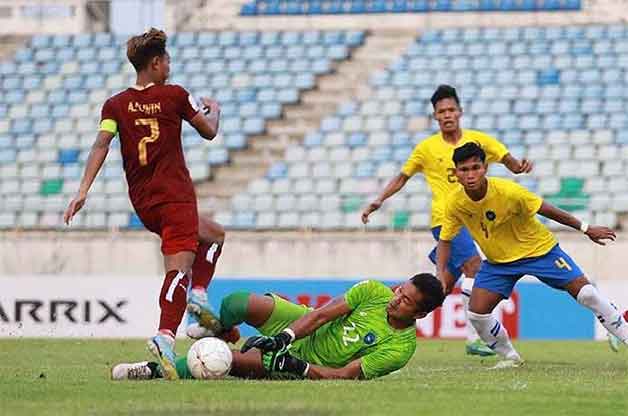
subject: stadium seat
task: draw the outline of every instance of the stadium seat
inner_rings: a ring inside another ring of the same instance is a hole
[[[628,141],[625,89],[628,47],[625,25],[570,25],[558,27],[436,29],[423,31],[404,53],[369,81],[373,92],[368,100],[355,99],[343,104],[300,144],[292,144],[282,160],[272,165],[265,178],[250,183],[240,200],[234,198],[229,223],[240,228],[272,224],[286,228],[299,227],[300,221],[317,227],[339,223],[342,229],[360,227],[351,214],[371,195],[380,190],[398,171],[416,143],[437,127],[426,119],[431,109],[428,98],[437,83],[456,81],[467,113],[465,126],[486,130],[502,139],[516,156],[526,156],[536,162],[532,176],[517,179],[549,197],[561,192],[562,178],[584,178],[584,194],[623,189],[625,184],[614,177],[622,174]],[[7,62],[0,63],[0,81],[4,91],[0,99],[0,189],[31,196],[46,195],[72,195],[88,154],[102,101],[133,81],[133,74],[113,36],[99,33],[76,36],[37,36]],[[207,90],[224,106],[221,136],[208,146],[186,133],[184,145],[191,175],[196,180],[208,179],[211,165],[229,163],[231,150],[247,148],[249,137],[264,132],[268,120],[281,117],[285,103],[298,103],[301,91],[315,86],[315,75],[331,71],[333,60],[345,59],[352,48],[364,43],[365,32],[307,30],[263,32],[233,31],[174,34],[170,44],[174,76],[195,92]],[[336,2],[272,0],[247,4],[249,14],[313,13],[426,12],[433,10],[549,10],[575,7],[580,2],[562,1],[417,1]],[[412,180],[388,209],[386,216],[376,227],[400,229],[429,227],[429,197],[424,182]],[[117,148],[96,184],[107,197],[102,200],[103,226],[130,227],[135,224],[118,197],[126,192]],[[312,204],[314,194],[318,198],[341,195],[334,212],[297,215],[290,213]],[[585,210],[593,216],[619,212],[625,206],[620,198],[605,202],[599,197]],[[271,204],[261,217],[256,216],[251,200],[269,193]],[[14,218],[20,224],[43,222],[43,218],[31,215]],[[496,167],[494,175],[507,175],[503,168]],[[441,67],[451,68],[451,74],[442,74]],[[38,200],[30,198],[27,205],[32,208]],[[600,181],[586,175],[601,175]],[[34,63],[43,57],[45,64]]]

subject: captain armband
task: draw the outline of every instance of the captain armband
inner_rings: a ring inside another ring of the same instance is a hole
[[[103,119],[100,124],[100,126],[99,130],[108,132],[114,135],[116,135],[118,131],[117,128],[117,123],[115,120],[111,119]]]

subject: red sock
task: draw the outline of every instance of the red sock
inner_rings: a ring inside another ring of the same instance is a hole
[[[624,320],[628,322],[628,311],[627,309],[624,313],[623,318],[624,316]]]
[[[223,244],[221,243],[211,243],[209,244],[199,244],[194,262],[192,268],[192,287],[206,289],[213,277],[218,259],[221,253]]]
[[[187,288],[189,284],[189,277],[185,273],[176,270],[167,272],[164,280],[159,299],[159,302],[161,310],[159,328],[159,332],[170,331],[175,334],[185,311],[187,302]]]

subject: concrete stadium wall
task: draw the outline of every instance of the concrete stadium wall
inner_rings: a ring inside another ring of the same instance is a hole
[[[87,17],[85,11],[86,0],[0,0],[0,34],[21,35],[26,35],[48,33],[52,34],[65,33],[80,33],[87,30]]]
[[[428,232],[412,232],[386,233],[364,231],[351,233],[285,232],[229,232],[216,276],[245,278],[249,277],[288,278],[298,276],[304,278],[366,278],[389,279],[404,278],[418,271],[430,271],[434,269],[426,256],[435,244]],[[158,238],[147,232],[14,232],[0,232],[0,276],[12,276],[46,274],[59,275],[160,276],[163,270]],[[623,279],[623,272],[628,269],[628,234],[620,234],[617,241],[606,247],[597,246],[579,233],[559,233],[558,237],[563,247],[593,280],[604,281]]]

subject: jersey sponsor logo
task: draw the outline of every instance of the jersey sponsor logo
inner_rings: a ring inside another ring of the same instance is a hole
[[[351,343],[355,343],[360,339],[360,335],[357,332],[357,328],[353,322],[347,321],[348,325],[343,325],[343,335],[342,340],[344,345],[347,346]]]
[[[374,344],[376,340],[376,335],[372,332],[370,332],[366,334],[363,340],[366,345],[370,345]]]
[[[157,114],[161,112],[161,102],[153,103],[143,104],[136,102],[129,102],[128,107],[128,112],[132,113],[139,112],[149,115]]]
[[[494,211],[490,210],[489,210],[487,211],[486,211],[485,215],[488,221],[494,221],[496,219],[496,215]]]

